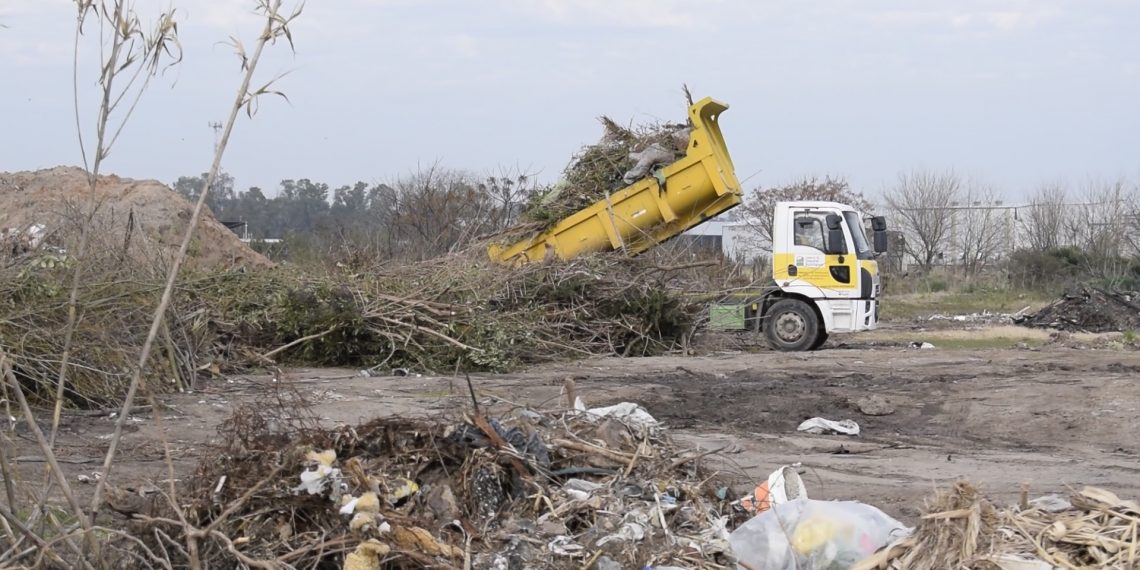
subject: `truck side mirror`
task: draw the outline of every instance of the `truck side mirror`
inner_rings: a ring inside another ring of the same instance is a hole
[[[875,216],[871,218],[872,230],[876,232],[884,232],[887,228],[885,217],[881,216]]]
[[[843,222],[841,217],[836,214],[830,214],[826,215],[827,233],[826,255],[846,255],[848,251],[846,240],[843,230]]]
[[[886,253],[888,249],[888,236],[885,230],[875,230],[873,237],[873,245],[875,253],[878,254]]]

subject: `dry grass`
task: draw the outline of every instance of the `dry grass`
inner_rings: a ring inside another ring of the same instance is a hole
[[[1042,307],[1052,301],[1052,297],[1041,293],[1026,291],[998,290],[985,290],[972,292],[962,291],[954,292],[948,291],[929,293],[885,294],[882,300],[882,319],[887,322],[921,321],[933,315],[966,315],[986,312],[1011,314],[1026,308],[1032,310]]]
[[[1028,328],[1015,325],[997,325],[964,326],[959,328],[934,328],[919,331],[893,328],[884,328],[859,334],[851,339],[858,342],[899,343],[906,344],[917,341],[933,343],[937,348],[966,350],[1005,349],[1021,346],[1038,347],[1060,342],[1064,345],[1097,346],[1109,346],[1115,342],[1122,342],[1124,334],[1118,333],[1075,333],[1063,335],[1063,339],[1059,338],[1055,331]]]
[[[1087,487],[1070,495],[1070,506],[1051,509],[1032,506],[1023,492],[1022,505],[997,509],[968,482],[958,482],[950,489],[939,493],[929,502],[912,536],[897,542],[855,566],[852,570],[1000,570],[1001,562],[1010,558],[1040,560],[1058,568],[1069,570],[1092,568],[1112,570],[1133,570],[1140,565],[1140,543],[1137,538],[1140,525],[1140,505],[1135,501],[1126,501],[1103,489]]]

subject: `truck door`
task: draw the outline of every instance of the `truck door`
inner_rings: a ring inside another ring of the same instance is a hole
[[[787,273],[798,281],[797,285],[806,285],[823,290],[822,297],[849,296],[851,291],[857,291],[857,260],[850,248],[842,217],[830,212],[801,212],[795,212],[793,223],[793,235],[792,260]],[[836,223],[841,231],[835,233]]]

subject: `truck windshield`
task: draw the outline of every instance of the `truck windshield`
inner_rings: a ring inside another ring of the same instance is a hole
[[[866,233],[861,218],[856,212],[848,211],[843,213],[854,241],[857,258],[862,259],[873,259],[873,255],[866,239]]]

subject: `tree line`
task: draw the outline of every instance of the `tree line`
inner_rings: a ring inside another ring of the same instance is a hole
[[[363,182],[331,188],[328,184],[305,178],[282,180],[274,196],[269,198],[261,188],[252,187],[244,191],[235,190],[233,177],[225,173],[218,177],[207,198],[207,205],[218,220],[226,222],[243,222],[252,239],[283,238],[289,243],[290,255],[348,255],[379,260],[395,259],[422,260],[448,253],[478,238],[501,231],[516,224],[521,206],[537,187],[528,175],[505,170],[491,175],[478,175],[433,165],[387,183],[372,184]],[[180,177],[172,186],[175,191],[189,200],[197,200],[205,175]]]
[[[783,184],[753,188],[733,218],[748,221],[749,237],[761,252],[771,243],[771,207],[780,200],[822,200],[849,204],[866,213],[886,214],[894,239],[885,264],[895,273],[924,274],[942,268],[973,276],[986,272],[1006,272],[1029,284],[1044,274],[1140,284],[1140,189],[1135,182],[1122,179],[1073,185],[1057,182],[1041,185],[1025,200],[1009,203],[993,185],[950,171],[917,170],[900,173],[896,180],[873,197],[856,190],[841,176],[806,177]],[[384,184],[359,182],[334,188],[307,178],[282,180],[272,198],[257,186],[238,192],[230,175],[220,175],[206,202],[218,220],[245,222],[252,238],[286,238],[291,258],[306,255],[365,260],[423,260],[453,251],[515,225],[528,199],[546,189],[524,174],[507,170],[483,176],[433,165]],[[172,188],[187,198],[196,200],[204,175],[180,177]]]

